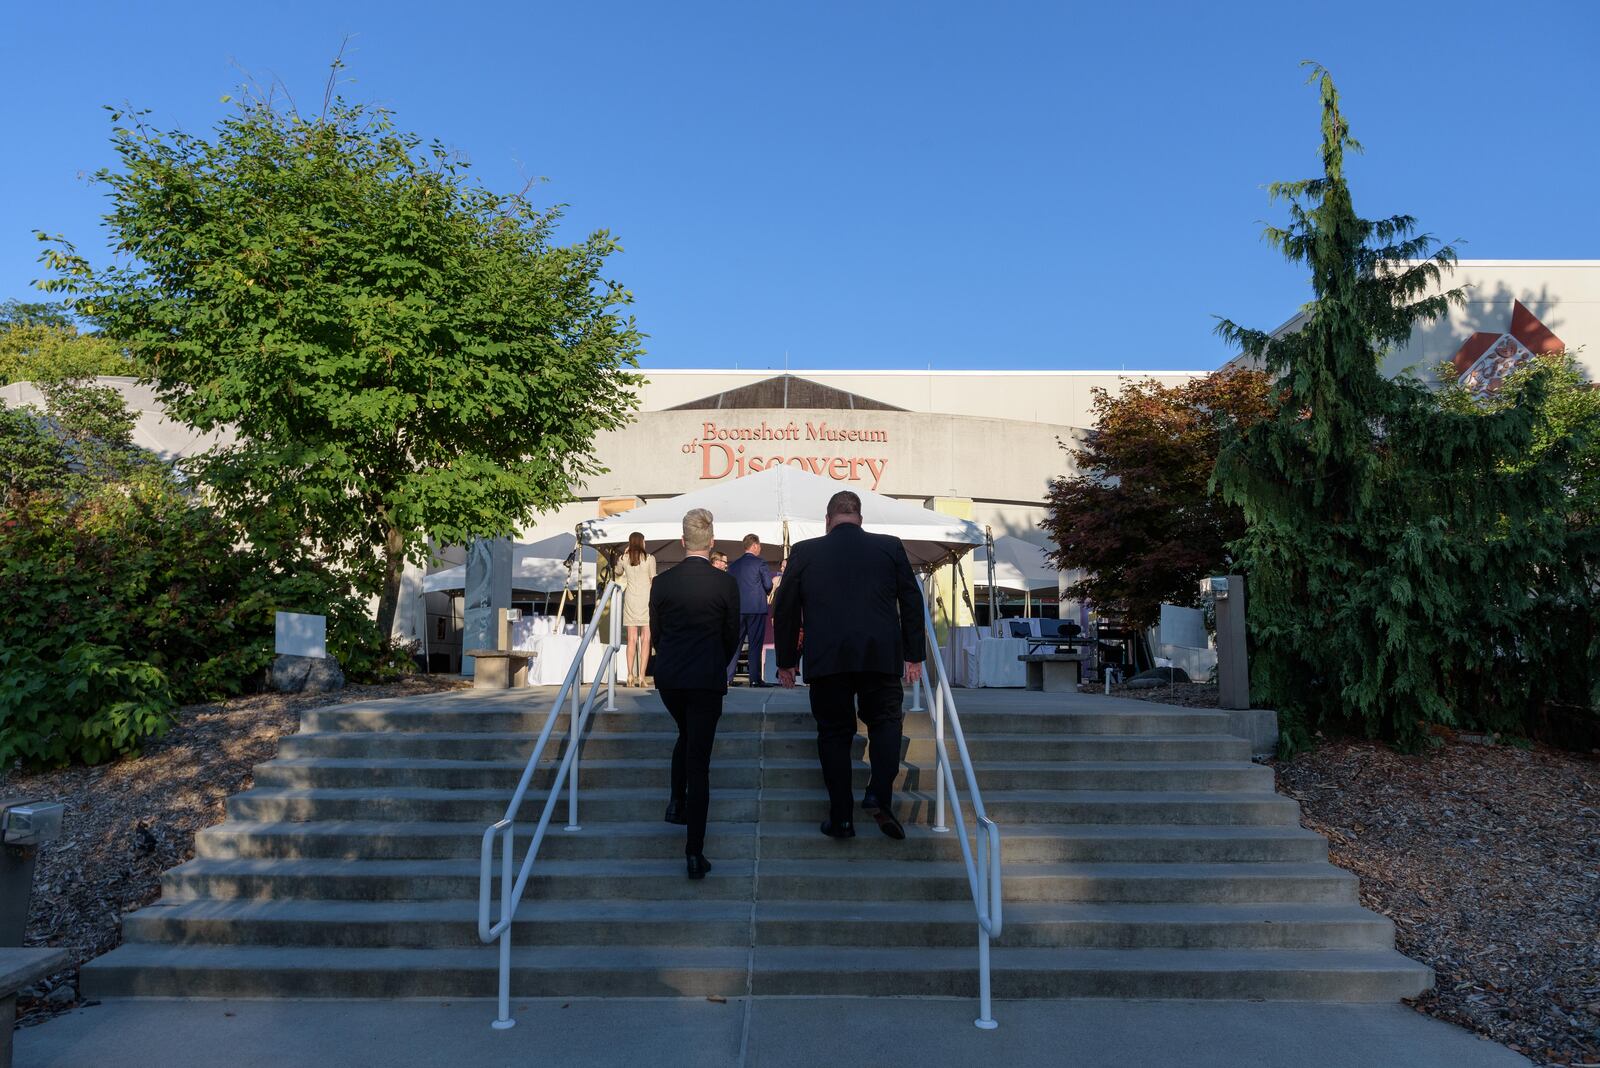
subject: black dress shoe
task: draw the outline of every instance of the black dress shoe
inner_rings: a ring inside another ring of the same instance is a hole
[[[844,839],[856,837],[852,822],[836,823],[830,819],[822,822],[820,829],[823,834],[835,838]]]
[[[701,880],[712,868],[710,863],[702,854],[691,854],[686,856],[687,872],[688,878],[692,880]]]
[[[881,831],[887,836],[896,840],[904,840],[906,836],[904,828],[889,809],[879,807],[872,813]]]
[[[753,688],[768,688],[772,685],[764,682],[754,682],[749,685]]]
[[[683,806],[674,801],[669,803],[664,814],[664,821],[676,825],[687,825],[688,821],[687,816],[683,811]]]
[[[863,795],[861,806],[864,812],[873,813],[878,811],[881,806],[875,794],[868,792]]]

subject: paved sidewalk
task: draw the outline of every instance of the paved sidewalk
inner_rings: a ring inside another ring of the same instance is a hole
[[[183,1001],[115,1001],[84,1009],[17,1033],[15,1068],[218,1068],[416,1068],[463,1065],[479,1068],[575,1065],[637,1068],[849,1065],[994,1066],[1059,1065],[1074,1068],[1240,1068],[1516,1068],[1530,1063],[1502,1047],[1397,1005],[1216,1002],[1037,1001],[996,1003],[1000,1029],[984,1033],[972,1027],[973,1001],[936,999],[778,998],[715,1003],[702,1000],[537,1000],[513,1003],[519,1026],[504,1032],[490,1030],[493,1002]]]

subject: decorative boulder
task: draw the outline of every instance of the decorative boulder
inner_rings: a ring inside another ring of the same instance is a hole
[[[275,691],[287,693],[321,693],[341,689],[346,681],[337,659],[330,657],[307,657],[280,653],[274,660],[271,671],[271,685]]]
[[[1175,667],[1157,667],[1140,672],[1129,679],[1127,684],[1130,688],[1143,689],[1179,684],[1186,684],[1192,681],[1183,668]]]

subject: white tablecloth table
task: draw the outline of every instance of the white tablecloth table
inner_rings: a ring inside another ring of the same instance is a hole
[[[581,636],[564,634],[543,634],[529,637],[518,647],[530,654],[528,673],[528,686],[559,686],[564,680],[581,641]],[[598,639],[591,643],[585,654],[581,682],[591,681],[599,668],[605,647]]]
[[[978,666],[977,649],[980,639],[979,628],[972,626],[956,626],[949,629],[946,645],[943,651],[944,663],[950,675],[951,685],[957,687],[969,687],[977,685],[977,672]]]
[[[982,638],[976,645],[976,670],[973,685],[981,687],[1012,687],[1021,688],[1026,685],[1026,665],[1017,658],[1030,650],[1028,640],[1019,638],[990,638]]]

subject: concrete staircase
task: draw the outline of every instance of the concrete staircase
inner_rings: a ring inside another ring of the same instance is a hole
[[[1413,996],[1431,984],[1431,972],[1394,951],[1390,922],[1358,906],[1356,878],[1328,864],[1324,839],[1298,826],[1296,803],[1274,793],[1271,769],[1250,762],[1246,742],[1225,735],[1225,715],[1091,696],[959,690],[963,721],[989,813],[1002,827],[1005,867],[1005,931],[993,955],[995,997],[1261,998],[1371,1001]],[[954,834],[930,831],[934,754],[928,717],[909,715],[899,810],[909,838],[890,842],[865,818],[854,841],[828,840],[816,830],[825,808],[804,692],[734,690],[718,732],[708,853],[715,868],[702,883],[684,878],[681,828],[662,823],[673,725],[654,696],[629,690],[614,713],[598,713],[583,751],[581,831],[563,832],[564,802],[547,838],[514,927],[513,996],[821,994],[976,995],[975,917]],[[87,996],[486,997],[495,994],[495,951],[475,939],[479,835],[502,813],[550,700],[546,693],[461,693],[315,709],[256,776],[254,788],[229,800],[228,821],[198,835],[195,859],[167,873],[160,902],[125,917],[125,944],[82,970]],[[543,798],[530,792],[520,826],[535,823]]]

